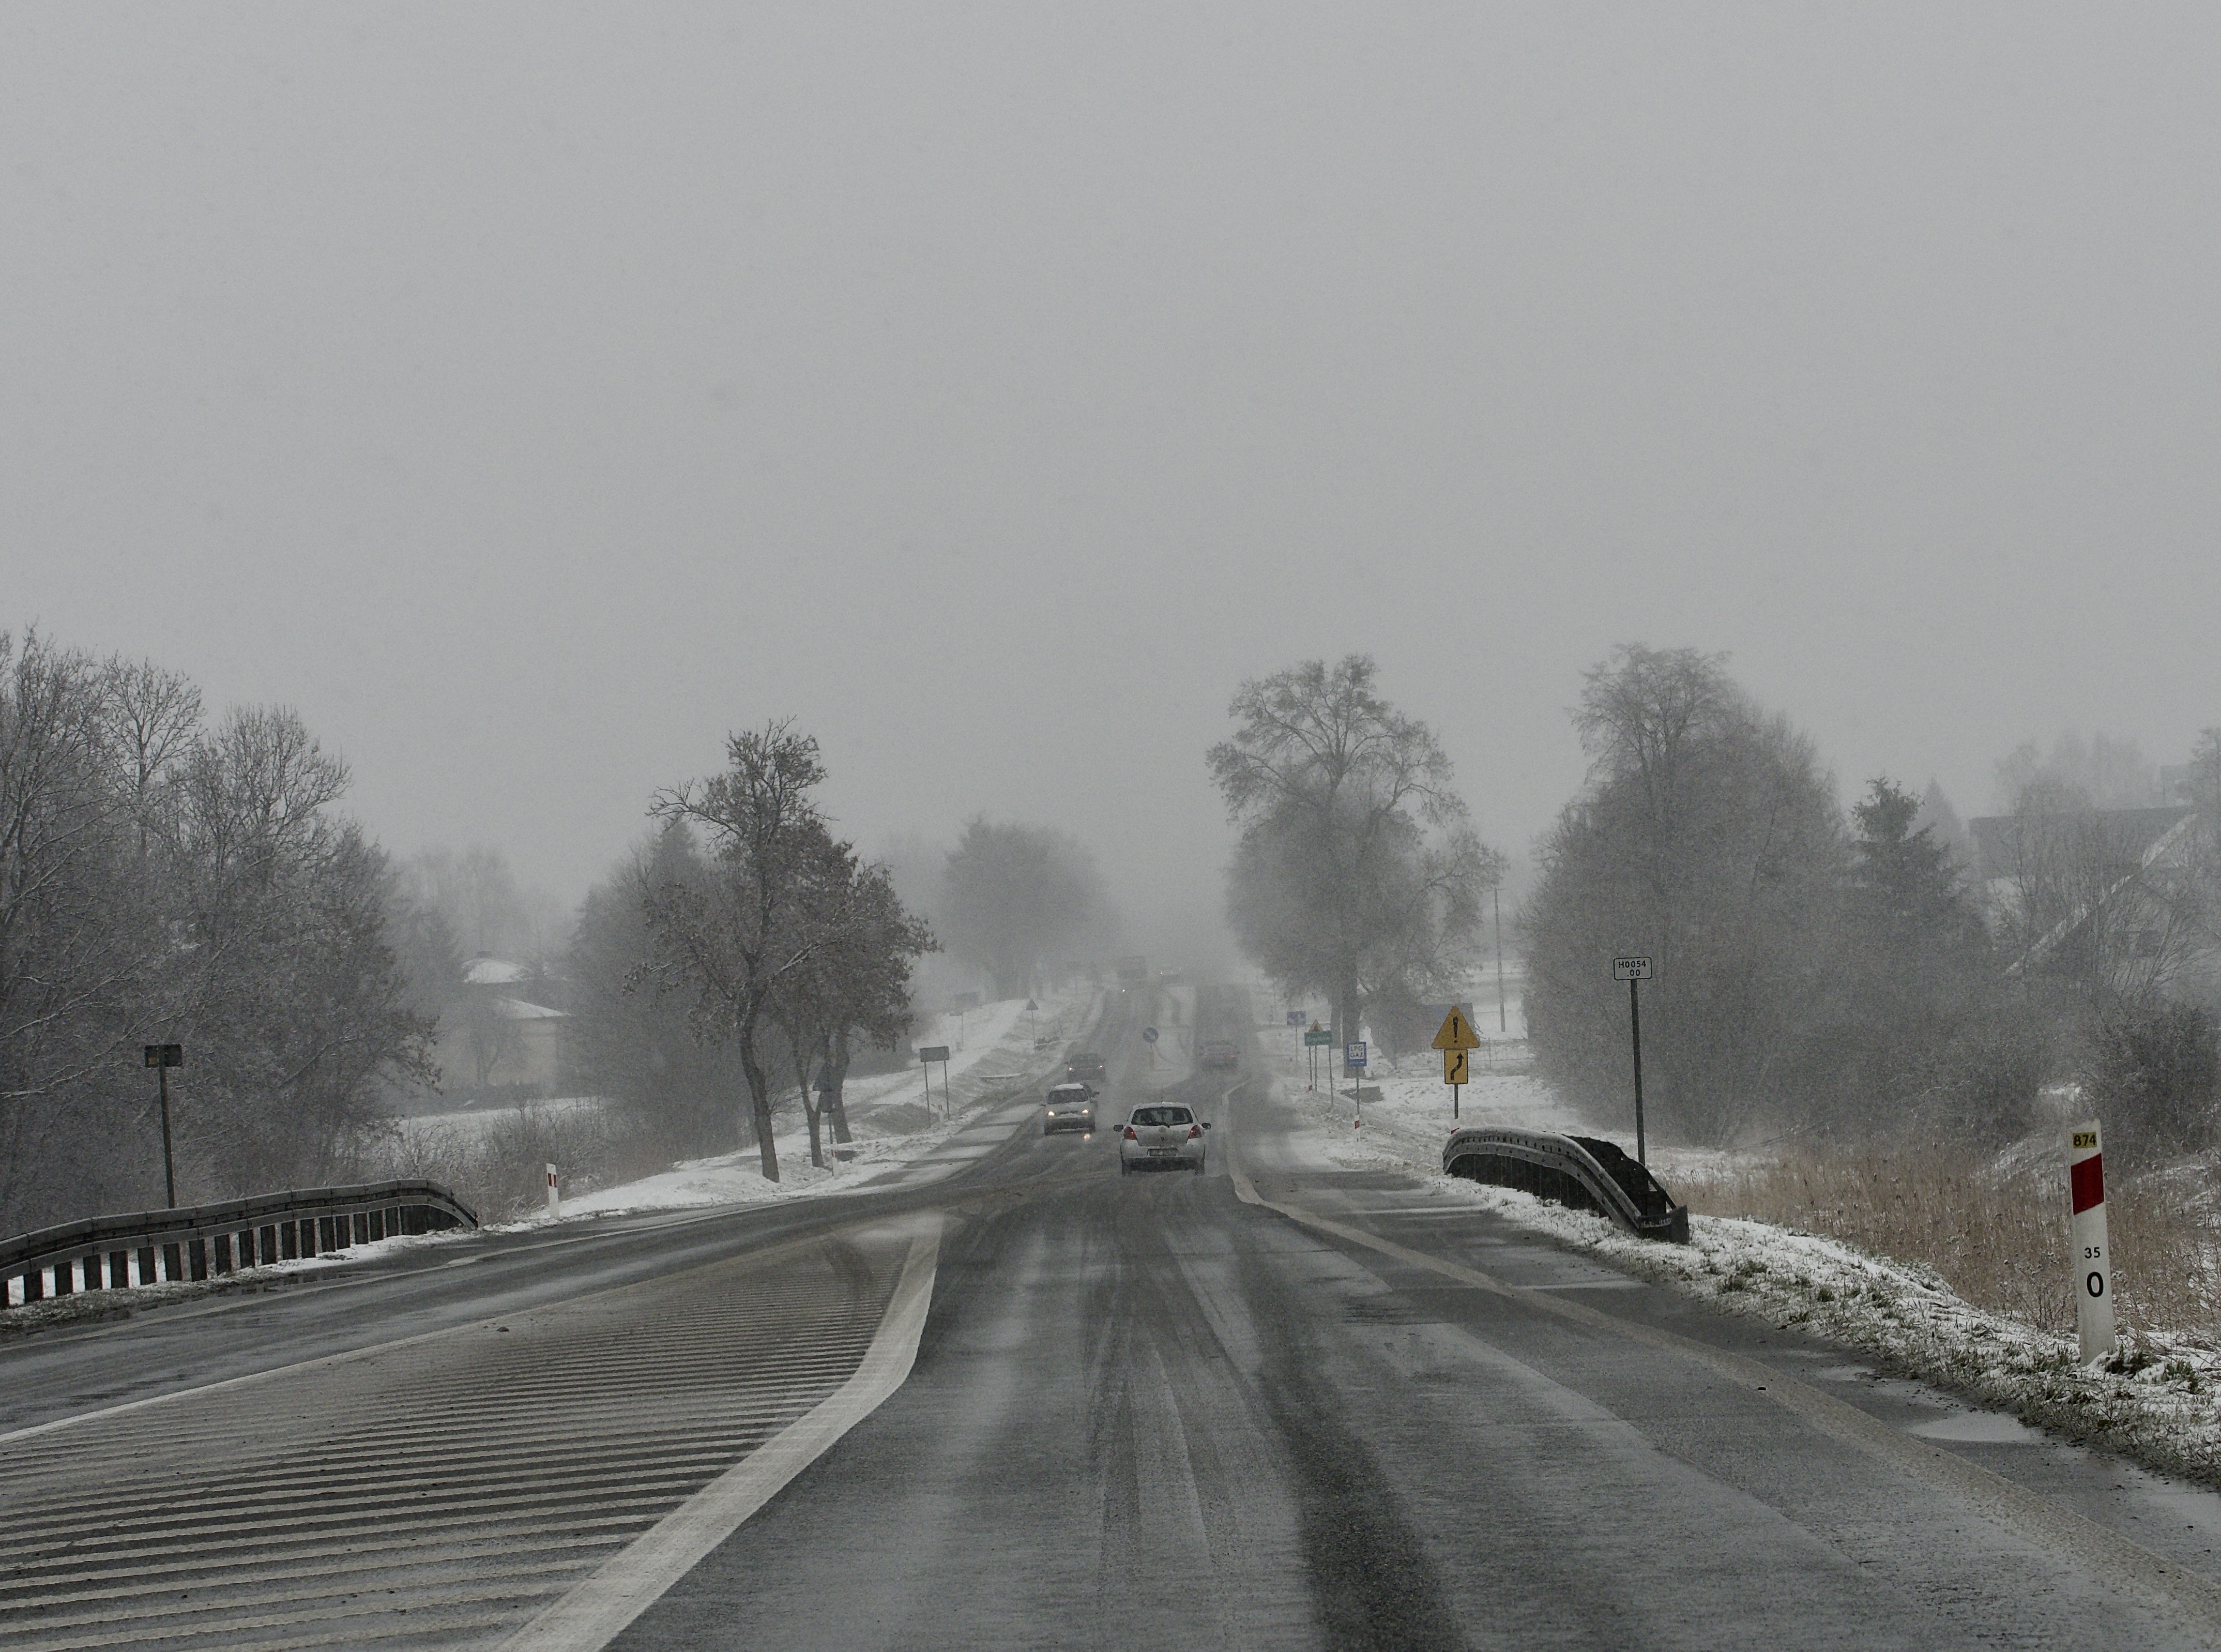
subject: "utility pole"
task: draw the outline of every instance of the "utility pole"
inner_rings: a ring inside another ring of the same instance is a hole
[[[1500,882],[1492,885],[1494,919],[1497,978],[1498,986],[1499,1034],[1505,1034],[1508,1028],[1506,1017],[1504,952],[1501,929]]]
[[[172,1129],[166,1075],[171,1067],[182,1066],[182,1044],[147,1044],[143,1047],[144,1065],[157,1069],[165,1171],[166,1206],[172,1210],[177,1208]]]

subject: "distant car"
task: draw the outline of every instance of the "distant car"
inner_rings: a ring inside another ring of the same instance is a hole
[[[1046,1093],[1042,1135],[1074,1130],[1092,1133],[1094,1128],[1094,1112],[1092,1103],[1098,1092],[1084,1084],[1068,1083],[1050,1087]]]
[[[1067,1064],[1067,1074],[1068,1081],[1104,1080],[1107,1077],[1106,1060],[1101,1054],[1087,1051],[1079,1051],[1069,1054]]]
[[[1154,1170],[1186,1170],[1200,1176],[1205,1170],[1204,1132],[1210,1126],[1198,1120],[1190,1108],[1173,1104],[1153,1104],[1134,1108],[1122,1130],[1119,1144],[1121,1175]]]
[[[1223,1040],[1206,1041],[1202,1047],[1199,1061],[1200,1067],[1204,1069],[1237,1070],[1238,1067],[1238,1052],[1233,1042]]]

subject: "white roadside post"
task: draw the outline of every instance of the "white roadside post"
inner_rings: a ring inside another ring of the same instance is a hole
[[[547,1213],[550,1219],[560,1219],[560,1211],[557,1167],[551,1163],[545,1166],[547,1189],[546,1192]]]
[[[2117,1342],[2111,1282],[2100,1130],[2096,1120],[2073,1127],[2068,1136],[2072,1270],[2078,1316],[2080,1361],[2086,1365],[2112,1355]]]

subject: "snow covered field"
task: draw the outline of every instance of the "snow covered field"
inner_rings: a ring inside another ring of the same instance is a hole
[[[1758,1222],[1695,1215],[1687,1247],[1635,1239],[1601,1217],[1567,1210],[1522,1192],[1473,1184],[1441,1173],[1441,1148],[1454,1126],[1437,1056],[1430,1052],[1376,1073],[1380,1098],[1365,1101],[1361,1129],[1350,1098],[1305,1091],[1298,1033],[1263,1034],[1286,1092],[1304,1119],[1304,1148],[1322,1161],[1350,1168],[1400,1167],[1418,1173],[1430,1197],[1491,1211],[1729,1311],[1797,1327],[1860,1352],[1882,1373],[1925,1380],[2058,1432],[2209,1483],[2221,1484],[2221,1355],[2201,1342],[2165,1336],[2127,1339],[2112,1369],[2078,1367],[2074,1341],[1968,1305],[1929,1269],[1870,1255],[1841,1242]],[[1492,1076],[1478,1050],[1459,1125],[1497,1124],[1609,1136],[1633,1148],[1631,1120],[1599,1123],[1573,1113],[1540,1081],[1510,1069],[1523,1064],[1523,1046],[1505,1045]],[[1652,1151],[1652,1166],[1670,1189],[1677,1174],[1719,1163],[1719,1154]]]
[[[487,1135],[505,1122],[516,1120],[522,1115],[541,1119],[554,1119],[596,1111],[602,1104],[597,1097],[580,1096],[536,1099],[521,1104],[497,1104],[405,1117],[397,1121],[404,1137],[420,1141],[446,1134],[471,1143]]]

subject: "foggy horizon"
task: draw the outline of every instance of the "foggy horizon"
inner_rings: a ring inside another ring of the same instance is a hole
[[[973,814],[1060,825],[1092,849],[1137,942],[1216,926],[1231,832],[1202,764],[1236,684],[1306,659],[1373,654],[1386,696],[1440,734],[1481,833],[1525,872],[1532,843],[1583,779],[1567,716],[1585,671],[1624,641],[1728,652],[1736,680],[1812,736],[1846,803],[1877,773],[1989,813],[1993,766],[2022,740],[2097,729],[2177,762],[2221,704],[2212,644],[2215,412],[2213,19],[2188,9],[2122,22],[2061,9],[1878,9],[1832,19],[1724,7],[1654,16],[1263,9],[837,13],[668,7],[642,15],[515,8],[14,13],[1,27],[6,454],[0,461],[0,628],[148,658],[196,679],[213,704],[289,704],[354,773],[346,807],[396,854],[485,843],[568,906],[645,830],[650,792],[717,767],[727,733],[788,716],[823,743],[829,811],[867,854],[908,833],[945,847]]]

